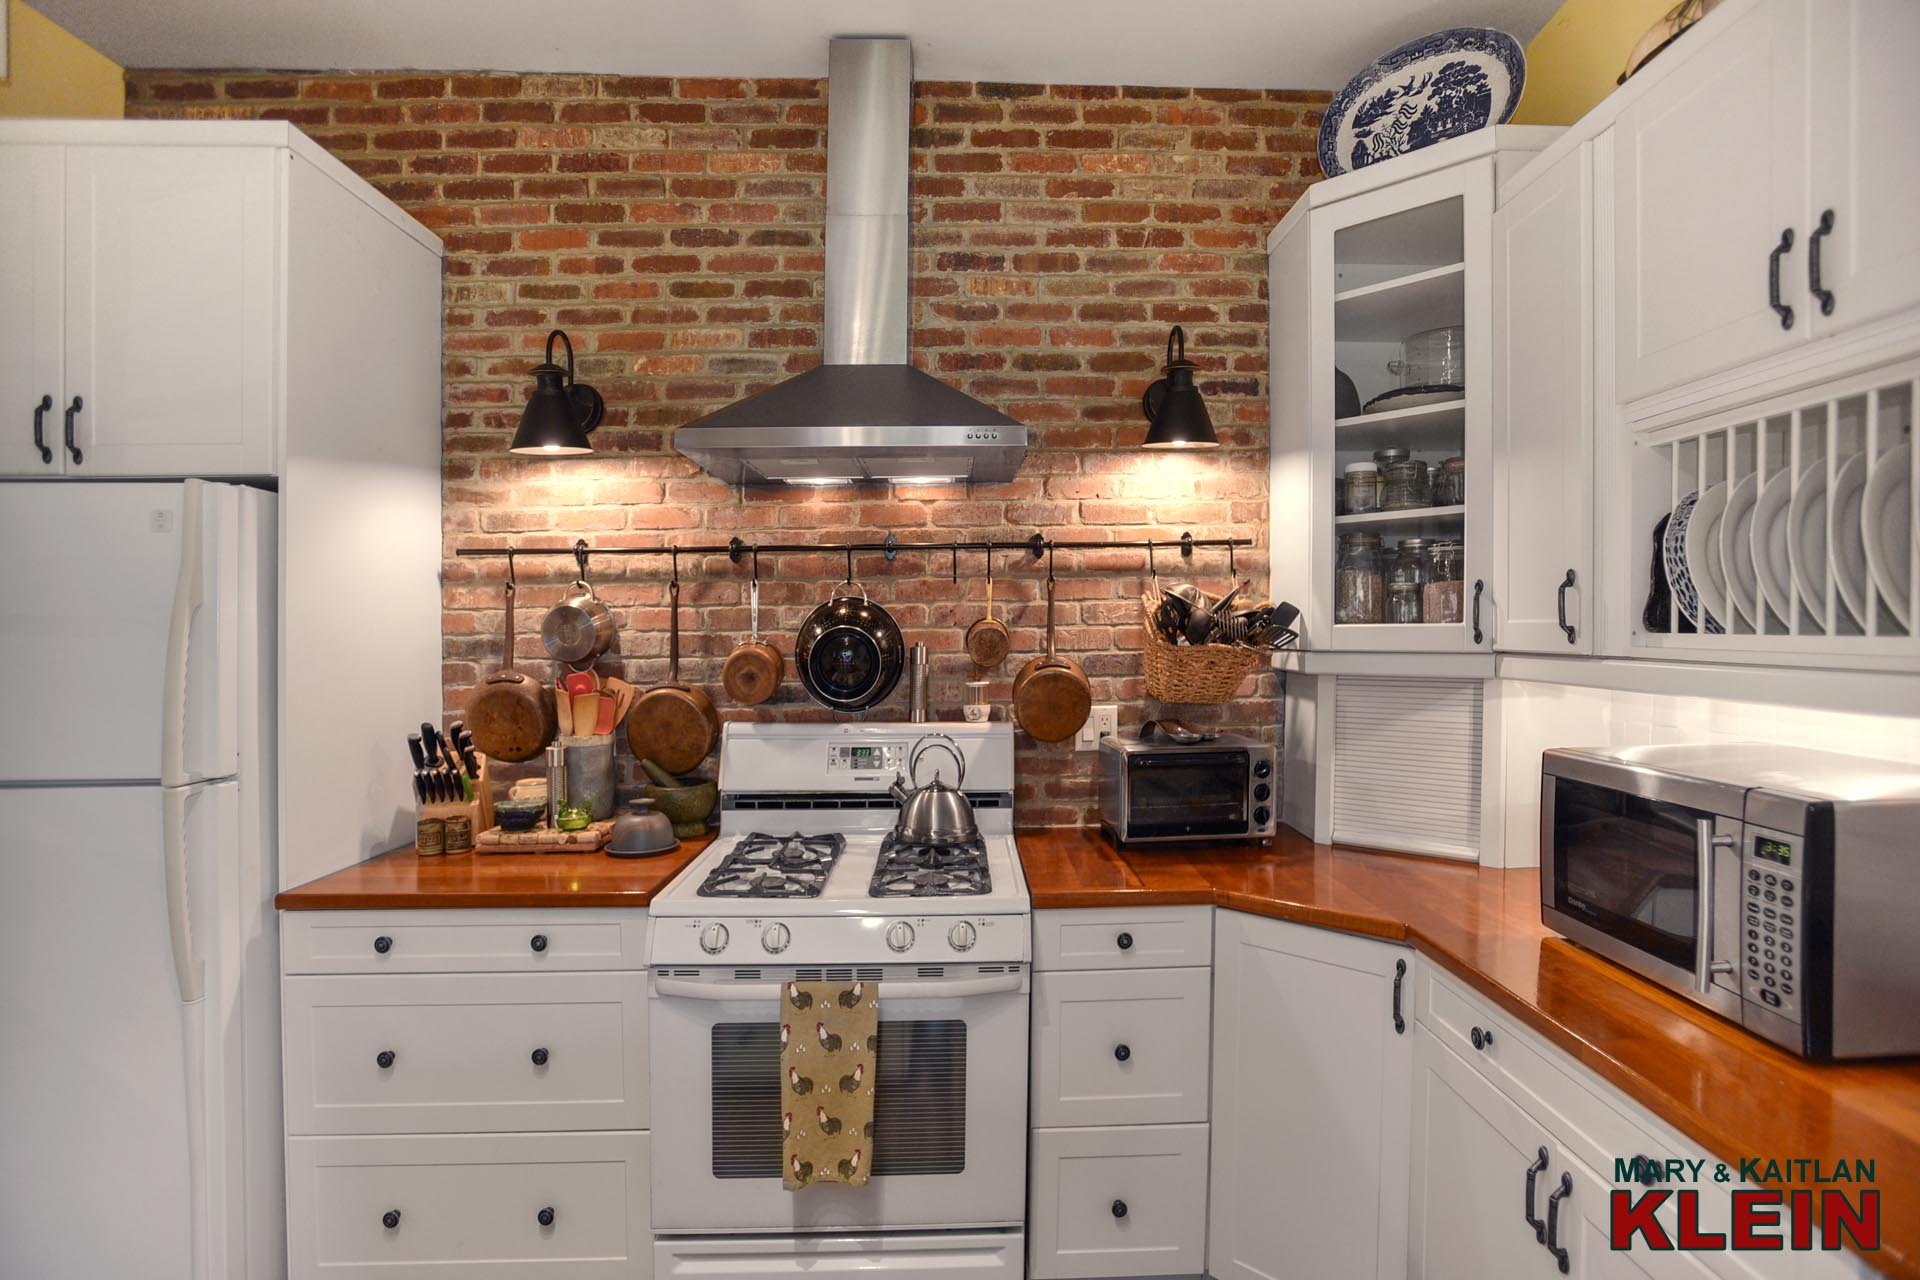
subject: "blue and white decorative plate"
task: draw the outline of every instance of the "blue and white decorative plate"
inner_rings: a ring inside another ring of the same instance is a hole
[[[1491,125],[1506,122],[1515,110],[1525,82],[1525,61],[1521,45],[1509,34],[1488,28],[1455,28],[1410,41],[1383,56],[1350,81],[1325,110],[1319,138],[1319,161],[1328,177],[1359,168]]]
[[[1685,554],[1686,533],[1701,497],[1700,491],[1693,491],[1686,495],[1674,509],[1663,539],[1662,559],[1673,600],[1683,616],[1701,632],[1708,634],[1724,634],[1724,625],[1702,603]]]

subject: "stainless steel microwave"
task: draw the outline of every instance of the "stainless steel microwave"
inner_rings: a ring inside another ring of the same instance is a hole
[[[1276,754],[1274,746],[1236,735],[1223,734],[1201,741],[1182,744],[1159,736],[1122,740],[1115,734],[1102,739],[1099,795],[1102,827],[1111,838],[1122,843],[1271,838],[1274,832],[1277,800]]]
[[[1565,936],[1809,1059],[1857,1058],[1920,1052],[1920,822],[1920,767],[1764,743],[1593,750],[1549,750],[1542,756],[1541,877],[1542,921]]]

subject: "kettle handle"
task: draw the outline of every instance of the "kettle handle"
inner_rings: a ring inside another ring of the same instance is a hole
[[[916,743],[909,757],[907,771],[909,780],[917,790],[921,786],[917,776],[917,765],[924,751],[933,747],[939,747],[948,751],[956,763],[957,768],[956,791],[964,786],[965,764],[964,757],[951,737],[943,733],[931,733],[922,736]]]

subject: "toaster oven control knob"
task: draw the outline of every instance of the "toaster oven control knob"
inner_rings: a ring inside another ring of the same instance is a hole
[[[915,939],[915,932],[911,924],[903,920],[894,922],[887,927],[885,934],[885,941],[889,948],[895,952],[905,952],[913,946]]]
[[[1263,759],[1254,763],[1252,771],[1255,777],[1264,779],[1272,773],[1272,766],[1270,761]]]
[[[969,950],[974,946],[977,937],[975,928],[969,921],[959,921],[948,930],[947,939],[954,950],[963,952]]]
[[[763,948],[770,954],[778,954],[786,949],[790,941],[790,932],[787,926],[777,921],[768,925],[762,933]]]
[[[1267,800],[1271,794],[1271,789],[1269,784],[1263,782],[1255,785],[1253,791],[1253,795],[1256,801],[1263,802]]]
[[[1264,806],[1256,808],[1253,815],[1256,826],[1265,826],[1269,821],[1271,817],[1270,810]]]
[[[707,954],[717,954],[726,948],[729,938],[729,932],[724,924],[716,922],[707,925],[701,932],[699,941],[702,948]]]

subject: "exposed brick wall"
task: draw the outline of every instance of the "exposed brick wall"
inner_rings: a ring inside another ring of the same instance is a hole
[[[1028,424],[1036,444],[1014,483],[993,487],[752,493],[744,497],[706,477],[671,449],[673,428],[819,361],[822,292],[826,93],[824,80],[656,79],[551,75],[136,72],[128,75],[128,115],[291,119],[446,240],[446,703],[456,713],[472,681],[499,662],[501,563],[455,559],[454,547],[585,538],[600,545],[865,538],[1026,537],[1037,528],[1076,538],[1246,535],[1259,543],[1236,567],[1260,583],[1267,572],[1264,236],[1317,173],[1313,145],[1325,94],[923,81],[914,88],[913,361]],[[1118,701],[1128,724],[1156,713],[1141,680],[1139,605],[1145,554],[1123,549],[1059,555],[1059,646],[1086,664],[1098,701]],[[935,705],[951,714],[971,673],[960,638],[983,604],[981,557],[963,558],[956,587],[947,556],[860,557],[856,573],[935,658]],[[605,393],[609,413],[591,460],[546,462],[506,454],[531,367],[551,326],[572,334],[581,376]],[[1183,323],[1224,448],[1207,455],[1144,455],[1138,400],[1174,322]],[[623,628],[608,669],[643,685],[665,675],[665,561],[599,559],[592,574]],[[718,692],[719,661],[745,630],[746,570],[721,558],[682,565],[685,674]],[[1020,739],[1020,821],[1027,826],[1082,822],[1094,808],[1093,757]],[[808,555],[763,560],[763,625],[790,656],[792,631],[845,570],[839,557]],[[1024,558],[999,562],[996,593],[1014,630],[1014,655],[992,676],[999,704],[1021,663],[1041,646],[1043,568]],[[520,655],[533,664],[539,615],[571,576],[571,563],[522,564]],[[1250,677],[1238,704],[1183,713],[1272,736],[1276,678]],[[822,718],[791,675],[760,715]],[[1227,572],[1217,552],[1187,566],[1217,589]],[[1161,570],[1180,577],[1179,556],[1164,554]]]

